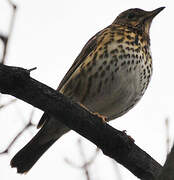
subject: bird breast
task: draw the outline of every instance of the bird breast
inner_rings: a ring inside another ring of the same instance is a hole
[[[64,88],[63,93],[68,96],[72,99],[82,104],[87,107],[90,111],[99,113],[105,116],[110,120],[118,117],[124,114],[136,104],[140,99],[144,93],[150,80],[151,75],[152,71],[152,62],[149,47],[141,41],[141,37],[137,37],[134,33],[130,32],[126,34],[125,32],[121,35],[115,37],[115,34],[106,33],[96,50],[91,53],[82,64],[78,67],[74,73],[75,75],[68,82]]]

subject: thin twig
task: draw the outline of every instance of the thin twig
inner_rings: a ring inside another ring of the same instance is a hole
[[[5,64],[6,61],[7,51],[9,44],[9,40],[11,37],[13,28],[14,28],[15,19],[17,6],[10,0],[7,0],[10,7],[12,7],[12,14],[9,27],[8,34],[6,35],[2,34],[1,32],[0,37],[0,38],[3,44],[2,57],[1,61],[0,62],[0,63]],[[0,97],[1,99],[1,94]]]
[[[8,35],[3,37],[3,39],[1,36],[1,40],[3,41],[4,48],[3,52],[2,59],[1,63],[4,64],[5,64],[6,57],[8,48],[9,40],[11,37],[14,26],[15,21],[16,13],[17,6],[10,0],[7,0],[9,4],[12,8],[12,16],[10,22],[10,24],[9,28]]]
[[[34,110],[32,110],[29,118],[29,122],[25,125],[23,129],[18,132],[17,134],[9,144],[5,150],[1,152],[0,151],[0,155],[7,154],[8,154],[8,153],[13,145],[20,136],[29,128],[33,126],[35,126],[32,122],[33,117],[34,113]]]
[[[72,167],[77,168],[83,171],[87,180],[90,180],[90,175],[89,168],[92,164],[96,158],[98,154],[99,150],[99,148],[96,148],[95,152],[92,157],[88,160],[86,160],[86,158],[83,146],[82,145],[82,141],[80,137],[78,140],[78,144],[80,155],[83,160],[83,161],[82,165],[78,165],[66,158],[65,157],[65,162],[72,166]]]
[[[167,117],[165,120],[166,134],[166,148],[167,156],[169,154],[170,150],[170,142],[169,129],[169,120]]]
[[[13,99],[8,102],[4,104],[0,105],[0,110],[1,110],[9,105],[10,105],[17,101],[17,99]]]

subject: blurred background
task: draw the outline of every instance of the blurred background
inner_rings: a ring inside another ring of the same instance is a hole
[[[173,47],[174,38],[173,34],[174,26],[173,20],[174,12],[174,2],[161,0],[148,0],[144,1],[134,0],[130,1],[126,0],[109,0],[105,1],[97,0],[75,0],[71,1],[67,0],[62,1],[52,0],[18,0],[14,1],[0,0],[0,54],[2,58],[5,54],[5,64],[13,66],[19,66],[25,68],[30,68],[37,67],[37,70],[31,72],[31,76],[51,87],[56,88],[63,77],[84,45],[94,34],[110,24],[115,19],[118,14],[127,9],[132,8],[140,8],[146,10],[152,10],[165,5],[166,9],[159,14],[154,20],[151,27],[151,48],[154,68],[153,75],[150,85],[142,99],[132,110],[122,117],[110,122],[110,125],[120,130],[126,130],[128,134],[134,139],[136,144],[144,150],[162,165],[165,161],[167,153],[173,144],[174,130],[173,125],[174,113],[173,109],[174,105],[174,86],[173,82],[174,72]],[[35,109],[30,105],[6,95],[0,95],[0,118],[1,122],[0,131],[0,169],[0,178],[4,180],[11,179],[26,180],[33,179],[38,177],[43,180],[50,178],[54,179],[89,180],[105,180],[106,178],[110,180],[134,180],[138,179],[126,169],[109,158],[103,155],[102,151],[97,151],[95,146],[77,133],[73,131],[65,135],[48,150],[35,165],[27,175],[20,175],[16,173],[16,169],[11,169],[9,164],[12,157],[19,150],[32,138],[37,131],[35,127],[39,120],[43,112],[39,109]],[[6,53],[3,54],[4,47],[2,41],[6,42],[8,36]],[[11,3],[13,3],[18,7],[15,11]]]

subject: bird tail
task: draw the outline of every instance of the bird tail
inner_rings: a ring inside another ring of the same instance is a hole
[[[48,148],[59,138],[64,134],[70,130],[65,126],[65,125],[58,121],[58,119],[57,119],[52,118],[47,121],[44,124],[38,133],[32,138],[30,142],[21,149],[13,158],[10,163],[12,167],[16,167],[18,173],[27,173],[33,166]]]

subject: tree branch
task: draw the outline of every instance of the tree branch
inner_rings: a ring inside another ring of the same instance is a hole
[[[174,178],[174,145],[169,155],[168,156],[163,168],[159,176],[158,180],[173,180]]]
[[[158,163],[151,157],[145,152],[136,145],[134,143],[125,133],[115,129],[106,123],[103,122],[102,119],[97,116],[90,113],[79,105],[71,101],[66,97],[58,92],[47,86],[41,83],[30,77],[30,71],[25,69],[16,67],[12,67],[0,64],[0,92],[5,94],[9,94],[18,98],[40,109],[60,118],[65,125],[70,128],[74,130],[92,142],[103,151],[104,154],[114,159],[121,164],[131,171],[136,176],[143,180],[152,180],[159,175],[162,168],[160,164]]]
[[[9,144],[5,150],[1,152],[0,151],[0,155],[8,154],[11,148],[18,138],[28,129],[32,126],[34,126],[33,122],[32,124],[33,115],[34,111],[32,111],[30,115],[29,122],[24,126],[22,130],[21,129]]]

